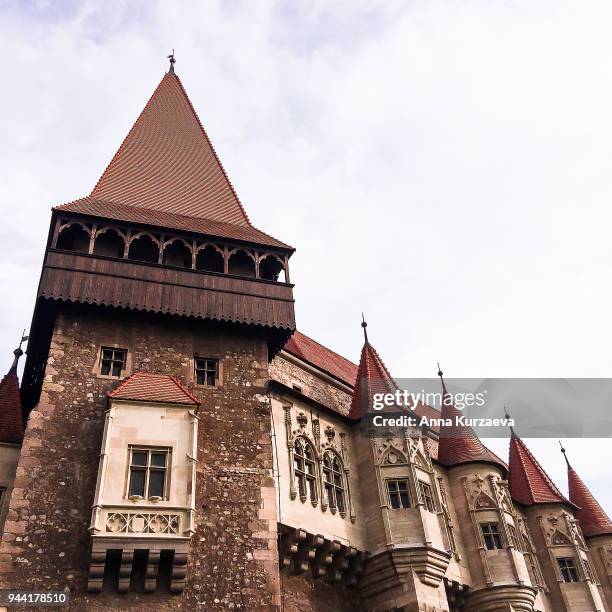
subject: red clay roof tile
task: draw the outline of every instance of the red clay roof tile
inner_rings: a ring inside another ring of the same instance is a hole
[[[525,505],[530,505],[548,503],[562,503],[572,505],[562,494],[538,462],[522,440],[512,431],[510,442],[509,465],[509,487],[513,499]]]
[[[199,405],[199,401],[175,376],[142,372],[136,372],[119,384],[117,388],[108,394],[108,398],[127,400],[162,403],[184,404]]]
[[[591,536],[607,534],[612,534],[612,522],[606,513],[597,501],[591,492],[572,467],[568,465],[568,475],[569,495],[570,501],[581,508],[576,513],[575,517],[579,520],[581,528],[585,536]]]
[[[307,336],[296,330],[286,343],[283,349],[295,356],[340,380],[348,385],[354,386],[357,375],[357,365]]]

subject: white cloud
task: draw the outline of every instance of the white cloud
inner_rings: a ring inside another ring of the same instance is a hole
[[[612,141],[612,88],[610,74],[612,7],[608,2],[370,2],[212,2],[91,2],[7,3],[0,28],[4,83],[0,104],[0,128],[2,132],[0,199],[4,299],[0,303],[0,364],[8,365],[16,335],[29,321],[51,206],[88,194],[163,73],[167,51],[176,47],[177,69],[254,223],[299,248],[291,263],[301,329],[355,360],[360,348],[359,312],[366,311],[371,338],[396,377],[432,375],[438,358],[450,376],[606,376],[611,341],[610,220]],[[553,441],[548,441],[537,455],[552,472],[561,462]],[[603,441],[580,447],[607,467],[612,453]],[[610,509],[612,498],[604,479],[587,460],[584,472],[598,478],[597,493]]]

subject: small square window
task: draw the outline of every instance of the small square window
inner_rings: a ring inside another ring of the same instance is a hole
[[[561,558],[557,558],[558,565],[564,582],[577,582],[579,581],[574,558],[572,557],[565,557]]]
[[[387,480],[387,489],[390,506],[394,509],[406,508],[410,508],[410,501],[408,489],[408,484],[407,480]]]
[[[428,511],[434,513],[436,512],[433,498],[432,489],[430,484],[423,481],[419,480],[417,485],[417,489],[419,494],[419,501],[423,503]]]
[[[503,547],[500,533],[499,532],[499,528],[497,523],[481,523],[481,528],[486,548],[489,550],[503,549]]]
[[[219,360],[217,359],[196,357],[194,360],[196,382],[198,385],[215,386],[219,378]]]
[[[127,491],[129,497],[138,497],[144,499],[158,498],[159,499],[167,499],[168,462],[170,449],[148,448],[141,448],[129,447],[129,470]]]
[[[100,358],[100,374],[113,377],[120,378],[125,369],[127,357],[127,349],[122,349],[105,347],[101,347]]]

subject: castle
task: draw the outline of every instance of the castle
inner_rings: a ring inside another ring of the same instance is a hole
[[[1,588],[69,591],[71,610],[229,610],[451,612],[535,611],[552,612],[612,611],[612,523],[568,461],[569,500],[559,491],[524,443],[513,431],[508,464],[485,447],[470,427],[412,428],[385,438],[363,435],[363,415],[374,393],[397,391],[396,384],[366,335],[358,366],[296,330],[289,264],[294,248],[253,227],[174,69],[173,62],[90,195],[53,209],[21,386],[16,375],[21,348],[0,386]],[[450,419],[457,412],[450,402],[441,411],[419,404],[416,412]]]

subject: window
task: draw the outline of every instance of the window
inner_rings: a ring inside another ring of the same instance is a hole
[[[590,564],[588,560],[584,558],[582,558],[585,574],[587,579],[593,581],[591,582],[595,582],[595,581],[591,568]]]
[[[521,548],[517,531],[514,525],[508,524],[507,528],[509,536],[510,544],[515,547],[517,551],[521,551]]]
[[[126,365],[127,350],[107,347],[102,347],[100,357],[100,374],[120,378]]]
[[[196,383],[199,385],[214,386],[219,378],[218,374],[219,370],[219,361],[216,359],[195,357],[195,365]]]
[[[497,523],[481,523],[481,528],[486,548],[489,550],[502,549],[503,547],[502,542]]]
[[[158,448],[145,448],[129,447],[129,471],[128,494],[130,498],[137,496],[144,499],[162,499],[167,498],[167,478],[170,449]]]
[[[294,469],[297,486],[300,497],[303,502],[309,499],[313,502],[317,501],[316,484],[316,467],[314,450],[311,444],[302,438],[297,438],[294,447]]]
[[[410,500],[408,490],[408,484],[407,480],[387,480],[387,490],[390,504],[393,509],[406,508],[410,508]]]
[[[557,560],[564,582],[579,582],[574,557],[564,557],[562,558],[558,558]]]
[[[432,513],[436,511],[434,502],[433,498],[432,489],[430,484],[419,480],[417,484],[417,488],[419,496],[419,501],[425,505],[426,509]]]
[[[339,458],[334,454],[328,452],[324,455],[323,464],[323,479],[325,499],[328,505],[333,512],[337,510],[344,516],[346,510],[345,501],[345,490],[342,464]]]

